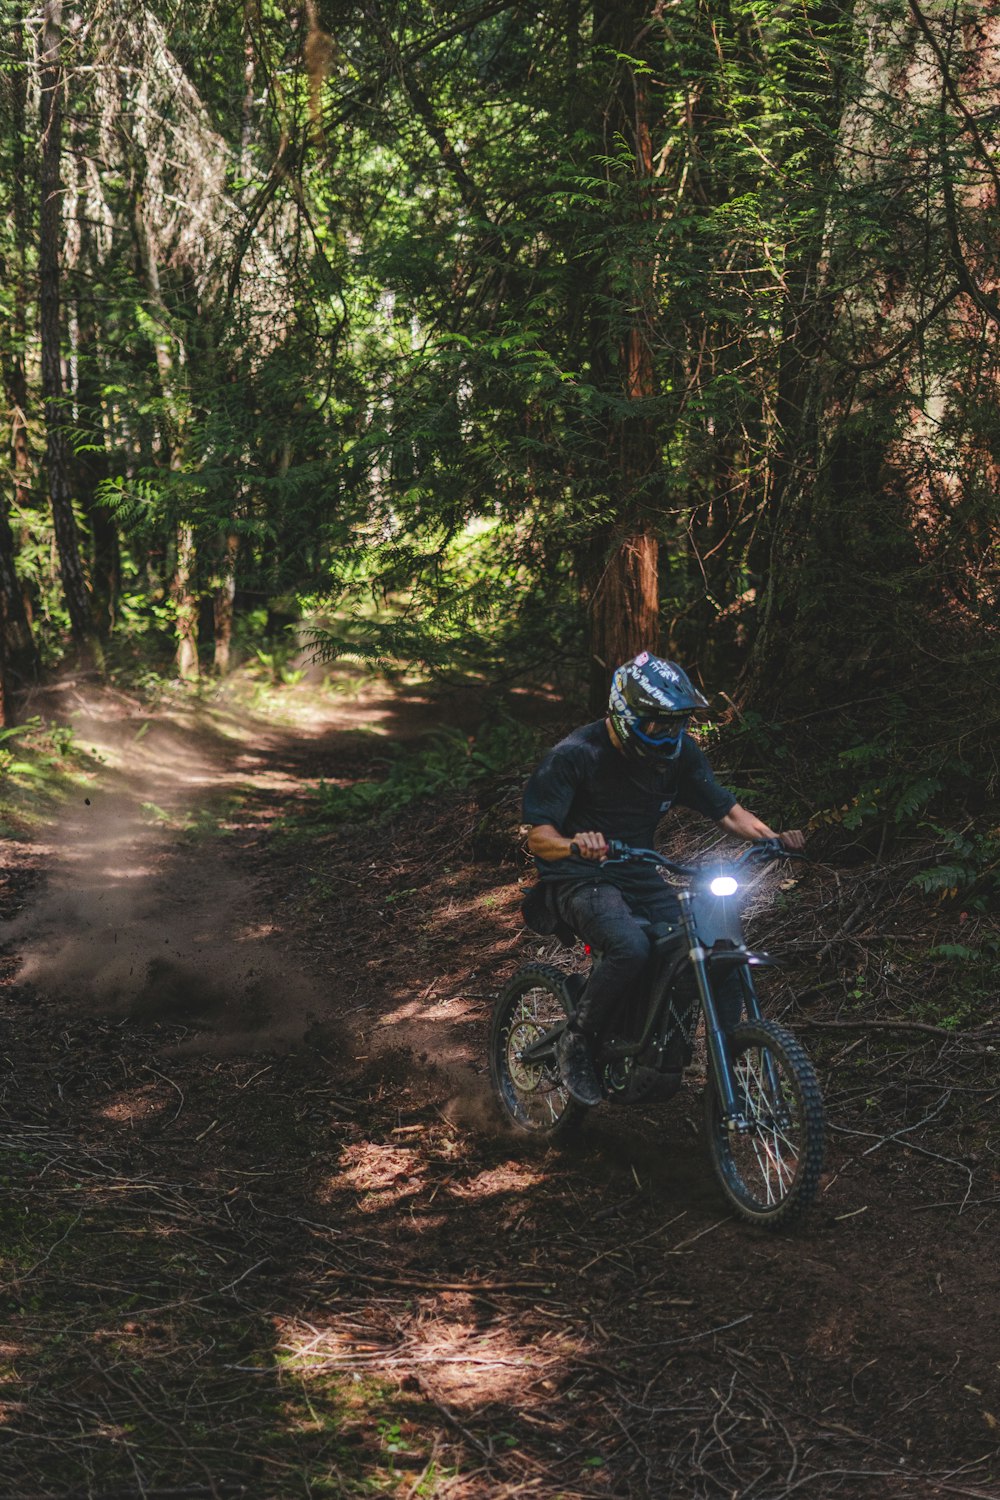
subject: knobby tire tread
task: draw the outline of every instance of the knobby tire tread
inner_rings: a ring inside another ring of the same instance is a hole
[[[740,1198],[727,1178],[723,1157],[729,1147],[728,1135],[721,1123],[721,1109],[711,1075],[705,1087],[705,1122],[707,1141],[712,1163],[728,1202],[746,1220],[773,1229],[785,1228],[795,1223],[813,1202],[822,1172],[825,1152],[825,1113],[821,1089],[811,1061],[802,1045],[794,1035],[774,1021],[743,1021],[731,1032],[730,1043],[734,1057],[748,1045],[765,1046],[781,1060],[784,1070],[795,1078],[800,1098],[803,1142],[799,1169],[792,1187],[777,1205],[754,1207]]]
[[[517,971],[500,991],[494,1005],[489,1038],[489,1060],[491,1084],[505,1119],[523,1139],[553,1141],[565,1139],[576,1132],[589,1111],[587,1107],[570,1098],[558,1119],[547,1127],[532,1127],[515,1117],[507,1102],[504,1085],[506,1065],[503,1029],[518,998],[535,988],[545,989],[556,999],[565,1014],[570,1015],[573,1009],[567,982],[573,977],[554,965],[538,963],[528,965]]]

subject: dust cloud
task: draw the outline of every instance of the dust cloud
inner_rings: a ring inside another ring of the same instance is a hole
[[[191,710],[152,725],[139,706],[123,695],[102,693],[96,702],[76,692],[73,701],[45,707],[50,717],[71,722],[81,743],[98,751],[105,764],[95,786],[79,789],[53,837],[49,877],[39,897],[7,930],[6,939],[22,956],[16,983],[86,1015],[126,1015],[144,1022],[191,1029],[193,1044],[219,1050],[296,1043],[324,1008],[320,986],[297,968],[293,955],[282,950],[272,923],[261,921],[262,897],[249,855],[241,870],[239,828],[225,841],[198,836],[198,820],[220,809],[220,796],[250,782],[261,761],[259,746],[240,737],[231,722],[224,731]]]

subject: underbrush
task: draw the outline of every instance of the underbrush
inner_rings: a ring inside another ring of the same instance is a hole
[[[383,763],[387,773],[379,779],[366,779],[345,785],[322,781],[310,793],[297,821],[330,824],[365,818],[382,818],[398,814],[414,803],[433,797],[459,794],[525,774],[541,752],[541,737],[538,731],[501,716],[470,736],[455,728],[443,728],[428,734],[418,749],[397,748]]]
[[[823,975],[820,981],[826,999],[841,989],[844,1005],[871,1020],[902,1015],[954,1032],[993,1020],[1000,971],[1000,778],[972,725],[942,718],[935,723],[936,737],[928,736],[926,715],[917,721],[901,700],[885,700],[878,724],[860,722],[854,706],[779,724],[748,712],[722,730],[718,750],[752,786],[752,805],[777,825],[806,827],[809,857],[835,874],[836,898],[819,912],[809,912],[810,881],[792,903],[796,920],[812,937],[825,963],[838,966],[841,984]],[[838,918],[829,922],[831,904]]]
[[[45,722],[37,715],[20,724],[0,730],[0,836],[16,836],[42,824],[69,795],[92,781],[101,758],[80,746],[71,727]]]

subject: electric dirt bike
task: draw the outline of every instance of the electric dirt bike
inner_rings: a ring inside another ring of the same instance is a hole
[[[693,1038],[701,1015],[704,1019],[706,1061],[705,1124],[710,1157],[726,1198],[743,1218],[770,1226],[785,1225],[810,1205],[817,1188],[824,1155],[824,1108],[816,1073],[799,1041],[784,1028],[764,1018],[753,980],[754,969],[774,962],[768,955],[747,950],[740,913],[741,878],[753,864],[792,856],[776,838],[755,843],[726,868],[684,866],[653,851],[610,842],[608,862],[642,861],[678,877],[679,922],[646,924],[651,943],[650,958],[637,989],[610,1020],[595,1045],[595,1066],[606,1100],[633,1103],[672,1095],[693,1055]],[[572,1017],[588,976],[537,963],[520,969],[502,989],[494,1008],[490,1037],[490,1078],[504,1114],[518,1130],[540,1138],[562,1138],[579,1125],[589,1109],[572,1098],[560,1080],[554,1044]]]

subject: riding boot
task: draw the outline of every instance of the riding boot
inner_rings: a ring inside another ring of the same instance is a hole
[[[601,994],[593,982],[598,966],[594,966],[577,997],[571,1024],[578,1030],[593,1038],[599,1035],[609,1012],[616,998],[614,994]]]
[[[587,1106],[594,1106],[602,1101],[603,1096],[591,1054],[591,1036],[580,1029],[572,1022],[556,1040],[555,1051],[562,1083],[576,1101]]]

